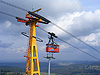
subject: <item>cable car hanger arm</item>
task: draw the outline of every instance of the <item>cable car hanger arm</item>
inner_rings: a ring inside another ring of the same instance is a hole
[[[39,38],[32,35],[29,36],[33,36],[31,37],[36,38],[37,41],[42,42],[43,42],[43,40]],[[21,34],[27,37],[30,37],[28,36],[30,35],[25,32],[21,32]]]

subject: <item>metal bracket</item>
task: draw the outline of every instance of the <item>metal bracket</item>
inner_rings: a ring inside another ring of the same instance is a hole
[[[56,59],[53,57],[53,53],[51,56],[47,54],[47,56],[43,58],[52,59]]]
[[[29,36],[33,36],[31,37],[36,38],[36,41],[43,42],[43,40],[39,38],[32,35]],[[21,34],[27,37],[30,37],[28,36],[30,35],[25,32],[21,32]]]

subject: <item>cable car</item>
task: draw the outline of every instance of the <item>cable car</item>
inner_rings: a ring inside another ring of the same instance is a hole
[[[50,44],[46,44],[46,52],[59,53],[59,45]]]
[[[59,45],[54,42],[54,38],[53,37],[57,38],[58,37],[54,35],[56,34],[48,32],[48,34],[52,35],[49,37],[49,41],[47,45],[46,43],[46,52],[55,53],[59,53]]]

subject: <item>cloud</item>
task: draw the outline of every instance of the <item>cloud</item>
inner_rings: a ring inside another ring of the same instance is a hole
[[[72,31],[71,27],[72,29],[73,27],[72,28],[73,22],[73,20],[76,18],[81,16],[84,12],[73,12],[72,14],[68,13],[67,13],[63,15],[57,19],[55,21],[53,18],[54,23],[61,27],[62,28],[68,31]],[[62,30],[52,25],[52,26],[47,27],[46,31],[47,30],[49,30],[54,32],[58,35],[62,35],[61,36],[65,34],[63,34],[64,32]]]
[[[99,14],[100,16],[100,10],[95,10],[94,12],[88,11],[90,12],[85,12],[81,15],[80,16],[73,19],[73,24],[71,24],[71,29],[70,27],[71,31],[71,32],[78,36],[88,35],[94,32],[95,32],[100,29],[100,19]],[[77,34],[75,34],[75,33],[76,33]]]
[[[90,11],[86,12],[86,11],[79,12],[67,13],[61,16],[57,19],[56,20],[53,18],[51,18],[54,23],[55,23],[66,30],[67,31],[71,33],[77,37],[81,39],[88,44],[94,47],[96,47],[96,49],[99,50],[99,47],[96,46],[99,46],[100,44],[99,36],[100,34],[100,24],[99,26],[100,22],[100,16],[99,18],[100,13],[100,10],[95,10],[94,12]],[[50,24],[48,27],[45,27],[46,30],[52,32],[53,32],[60,37],[67,42],[68,42],[73,45],[79,48],[84,51],[89,53],[90,54],[94,54],[95,57],[95,51],[85,45],[81,42],[77,40],[72,37],[70,37],[65,33],[61,30]],[[64,45],[59,42],[60,48],[60,52],[63,53],[70,55],[71,54],[76,54],[74,55],[75,57],[80,56],[79,52],[81,51],[77,51],[79,50],[72,48],[74,47],[69,46],[66,48],[67,45],[66,44]],[[82,53],[81,53],[83,58],[84,57],[86,56],[83,56],[82,55],[84,55],[86,54]],[[61,51],[62,49],[63,51],[63,52]]]
[[[10,48],[8,47],[12,46],[13,43],[3,43],[0,39],[0,48]]]
[[[100,30],[100,19],[99,14],[100,16],[100,10],[95,10],[94,12],[88,11],[90,12],[84,12],[86,11],[80,12],[74,12],[71,14],[67,13],[58,18],[59,19],[53,20],[57,25],[61,27],[65,30],[77,36],[77,37],[81,36],[85,36],[90,34],[94,32],[96,32]],[[58,35],[60,36],[64,36],[65,34],[63,31],[52,25],[51,25],[45,29],[53,32],[54,32]]]
[[[6,22],[0,23],[0,29],[1,27],[0,31],[0,35],[3,35],[10,36],[8,35],[12,36],[16,36],[21,35],[19,34],[23,31],[28,32],[27,28],[29,27],[26,27],[23,23],[23,25],[20,23],[21,24],[17,23],[19,24],[15,24],[9,21],[4,21]]]
[[[27,1],[27,0],[26,1],[22,0],[15,1],[9,0],[10,1],[6,1],[8,2],[15,5],[31,11],[34,6],[34,10],[39,9],[37,8],[42,8],[42,11],[40,12],[39,13],[47,17],[49,16],[53,16],[54,17],[58,15],[59,14],[61,14],[65,12],[69,12],[80,11],[82,9],[81,4],[79,0],[49,0],[51,1],[43,0],[44,1],[38,0],[31,0]],[[4,11],[12,14],[16,16],[20,16],[24,17],[26,13],[25,14],[25,10],[24,12],[20,10],[4,4],[0,3],[0,7],[3,7],[1,8],[0,9],[2,11]],[[6,16],[2,17],[3,21],[5,19],[6,21],[8,17]],[[10,10],[11,8],[13,10]],[[12,19],[10,20],[9,18],[10,22]],[[9,10],[7,10],[8,8]]]
[[[51,1],[43,0],[31,0],[27,1],[21,0],[10,0],[6,2],[8,2],[26,9],[31,11],[33,5],[35,11],[37,8],[42,8],[42,11],[38,13],[42,15],[66,30],[71,33],[78,37],[90,45],[94,46],[99,49],[99,47],[98,47],[100,42],[99,37],[100,33],[100,17],[99,19],[100,14],[100,10],[91,11],[85,12],[87,11],[82,11],[82,6],[80,0],[49,0]],[[25,24],[16,22],[16,19],[12,18],[8,16],[2,15],[0,14],[0,35],[0,40],[2,40],[0,43],[0,48],[1,46],[3,51],[3,49],[6,51],[10,52],[14,57],[11,58],[16,58],[19,54],[19,58],[25,50],[27,45],[27,38],[26,38],[20,34],[23,31],[29,33],[29,26],[26,27]],[[89,49],[81,43],[73,38],[68,36],[69,35],[65,33],[61,30],[57,28],[51,24],[45,25],[39,24],[42,28],[48,31],[53,32],[59,37],[60,37],[64,40],[76,46],[85,51],[88,51],[88,53],[90,49]],[[74,56],[76,60],[78,56],[79,57],[84,55],[86,54],[82,53],[81,54],[72,47],[62,43],[60,41],[56,40],[57,44],[58,42],[60,46],[60,53],[57,57],[57,58],[60,57],[60,59],[65,58],[64,60],[69,59],[75,59],[73,58]],[[42,57],[45,56],[46,52],[45,51],[45,45],[48,41],[47,36],[48,38],[48,35],[37,28],[37,37],[38,37],[44,40],[45,41],[41,44],[38,44],[39,52],[38,50],[40,57],[39,57],[42,61]],[[0,3],[0,10],[11,14],[16,16],[25,17],[25,15],[27,12],[16,9],[6,5]],[[10,44],[13,43],[13,46],[8,44]],[[84,58],[86,58],[85,55]],[[7,42],[9,43],[4,43]],[[12,46],[13,48],[10,47]],[[17,56],[14,55],[16,54]]]
[[[69,46],[68,46],[63,43],[59,45],[61,46],[60,47],[59,46],[60,50],[65,50],[69,48]]]
[[[4,27],[5,25],[7,29],[8,28],[11,26],[11,22],[7,21],[4,23]]]
[[[42,51],[46,49],[45,47],[47,46],[41,46],[40,49]]]
[[[81,7],[80,1],[78,0],[71,0],[73,1],[67,0],[50,0],[47,6],[48,6],[50,12],[54,14],[55,16],[57,12],[57,14],[61,13],[68,12],[80,11]]]
[[[27,51],[26,48],[22,47],[21,48],[17,48],[16,53],[25,53],[26,55]]]
[[[100,39],[100,33],[93,33],[87,36],[82,37],[80,38],[88,44],[94,46],[100,46],[100,42],[99,37]]]

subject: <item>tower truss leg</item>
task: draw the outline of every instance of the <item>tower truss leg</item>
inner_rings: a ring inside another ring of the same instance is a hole
[[[25,75],[29,75],[30,74],[30,75],[40,75],[39,60],[38,60],[38,52],[37,52],[36,38],[33,38],[32,36],[35,36],[36,37],[36,30],[35,29],[36,22],[33,22],[32,25],[30,26],[29,48],[28,48],[28,56],[27,56],[27,62],[26,62],[26,72],[25,72]],[[33,35],[31,36],[31,35]]]

